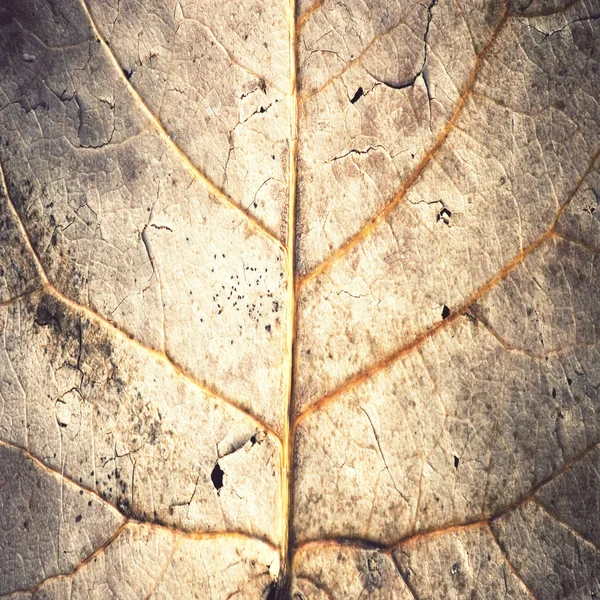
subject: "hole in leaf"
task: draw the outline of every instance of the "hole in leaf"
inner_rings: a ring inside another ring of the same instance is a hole
[[[438,213],[436,218],[436,222],[442,221],[443,223],[447,225],[449,224],[452,213],[450,210],[445,207],[443,207]]]
[[[357,102],[364,94],[363,88],[361,87],[359,87],[353,97],[350,101],[353,104]]]
[[[213,469],[211,473],[211,479],[216,490],[219,491],[223,486],[223,481],[224,471],[220,467],[218,462]]]
[[[460,459],[455,454],[454,457],[454,465],[455,469],[457,469],[459,465]]]
[[[442,311],[442,318],[445,319],[449,317],[450,315],[450,310],[444,303]]]

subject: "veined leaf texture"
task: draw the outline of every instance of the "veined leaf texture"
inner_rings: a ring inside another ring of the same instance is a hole
[[[600,599],[600,172],[600,2],[593,0],[0,0],[0,598],[4,600],[259,600]]]

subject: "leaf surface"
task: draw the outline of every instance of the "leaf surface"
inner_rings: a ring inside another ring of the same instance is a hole
[[[600,6],[596,0],[343,1],[81,0],[0,1],[0,362],[0,598],[23,600],[109,598],[387,599],[506,598],[599,598],[600,358],[599,354],[600,152]]]

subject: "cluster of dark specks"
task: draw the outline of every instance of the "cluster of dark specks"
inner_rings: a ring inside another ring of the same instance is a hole
[[[241,287],[260,288],[268,274],[268,268],[264,267],[264,272],[259,271],[258,267],[244,265],[242,276],[235,274],[229,275],[229,283],[220,285],[220,290],[215,292],[212,296],[212,300],[215,304],[216,315],[221,315],[228,307],[238,312],[245,312],[255,323],[259,324],[260,320],[266,317],[269,312],[278,313],[280,309],[280,302],[273,299],[273,293],[270,288],[260,292],[260,299],[254,302],[250,301],[242,291]],[[263,329],[269,333],[273,330],[273,323],[265,323]],[[217,260],[226,258],[225,254],[218,255],[214,253],[213,258]],[[275,324],[279,325],[280,321],[279,317],[275,317]],[[215,272],[215,267],[211,267],[211,273]],[[230,344],[233,345],[234,341],[230,339]],[[279,277],[284,277],[282,272]],[[239,325],[240,331],[243,325]],[[271,298],[271,302],[266,301]]]

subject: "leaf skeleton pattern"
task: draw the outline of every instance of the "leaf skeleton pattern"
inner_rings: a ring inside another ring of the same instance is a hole
[[[252,0],[245,2],[206,0],[0,0],[0,598],[13,600],[231,598],[272,600],[505,598],[600,599],[600,304],[600,74],[600,5],[597,0]]]

